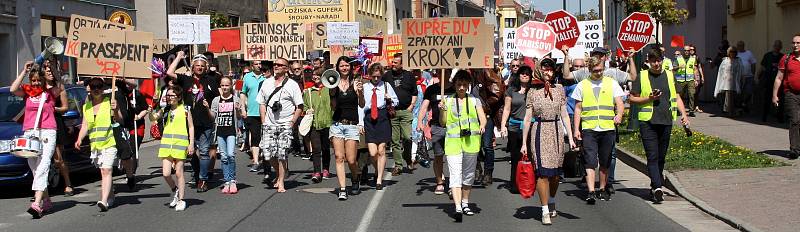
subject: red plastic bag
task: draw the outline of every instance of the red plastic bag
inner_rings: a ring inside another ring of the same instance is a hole
[[[534,173],[535,169],[532,163],[528,158],[528,154],[522,154],[522,160],[518,161],[516,172],[516,180],[519,192],[523,199],[527,199],[533,196],[535,189],[536,182]]]
[[[158,124],[156,123],[155,123],[151,125],[150,132],[152,138],[158,140],[160,140],[162,137],[161,130]]]

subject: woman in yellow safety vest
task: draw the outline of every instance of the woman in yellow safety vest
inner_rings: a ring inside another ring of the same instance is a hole
[[[485,130],[486,118],[479,99],[468,95],[467,91],[471,85],[471,76],[466,70],[456,71],[453,82],[455,84],[456,94],[446,98],[439,104],[441,121],[446,128],[445,143],[444,148],[448,166],[450,178],[449,182],[456,210],[454,216],[456,222],[461,222],[464,214],[470,216],[475,214],[468,206],[471,187],[473,183],[477,161],[477,157],[481,144],[481,136]]]
[[[162,114],[163,129],[161,143],[159,149],[158,157],[162,159],[162,174],[166,181],[172,191],[172,199],[168,206],[174,207],[176,211],[182,211],[186,208],[186,204],[183,200],[185,191],[185,180],[183,170],[185,158],[194,153],[194,130],[192,117],[188,110],[182,103],[183,90],[180,86],[174,85],[167,88],[166,96],[167,100],[167,106]],[[177,179],[177,185],[171,175],[174,166]]]
[[[90,139],[90,145],[92,161],[100,170],[101,176],[101,197],[97,204],[101,212],[105,212],[113,205],[112,176],[113,168],[117,161],[117,153],[116,142],[113,135],[112,123],[122,121],[122,116],[120,112],[117,108],[116,101],[108,97],[104,96],[105,85],[103,79],[99,78],[93,78],[89,82],[90,97],[83,106],[83,111],[84,119],[74,147],[79,150],[84,137],[88,134]]]

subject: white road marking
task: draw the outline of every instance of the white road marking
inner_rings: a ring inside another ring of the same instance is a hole
[[[368,231],[371,222],[375,212],[380,203],[385,191],[388,189],[385,186],[383,191],[377,191],[370,201],[366,210],[360,221],[358,228],[357,227],[356,232],[364,232]],[[384,172],[384,179],[383,184],[387,181],[392,179],[392,174],[389,172]]]

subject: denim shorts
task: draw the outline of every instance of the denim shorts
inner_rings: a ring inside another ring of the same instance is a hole
[[[330,133],[329,137],[332,138],[342,138],[340,139],[359,141],[360,137],[359,128],[357,125],[346,125],[336,122],[330,127]]]

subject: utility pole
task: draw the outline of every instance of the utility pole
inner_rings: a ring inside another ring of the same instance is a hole
[[[567,9],[567,2],[568,1],[564,0],[562,2],[562,9],[566,11]]]

